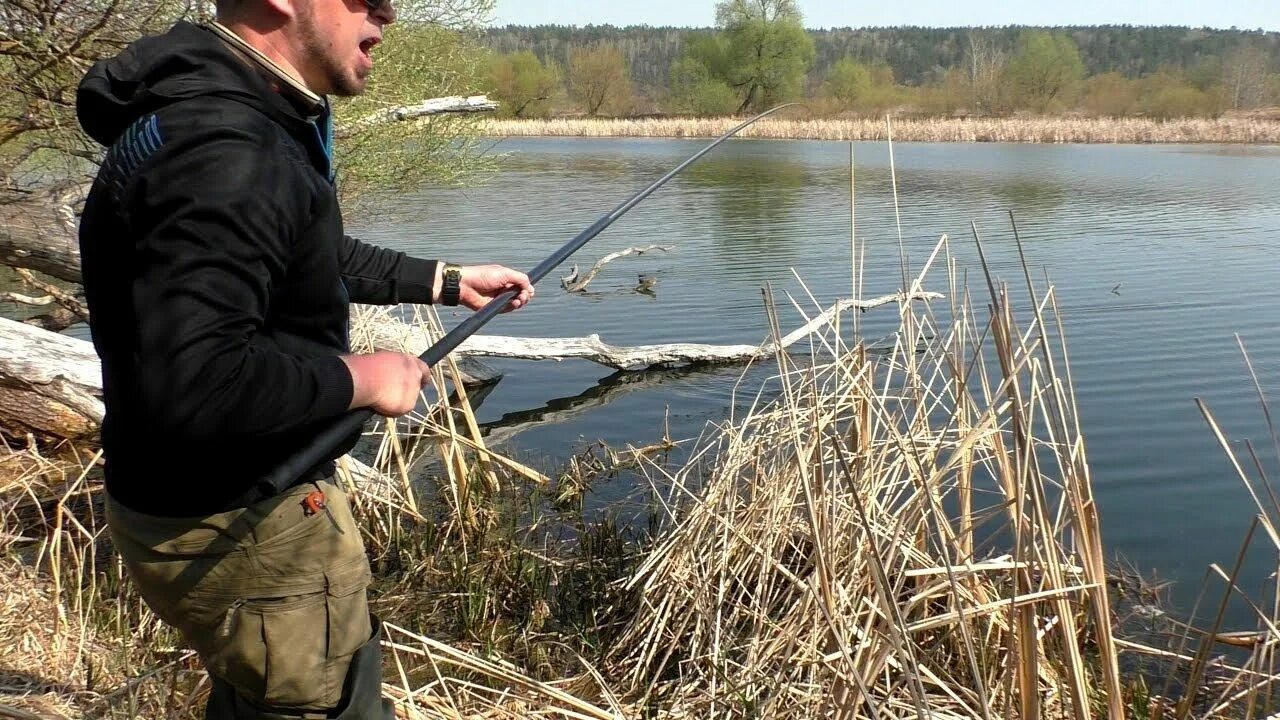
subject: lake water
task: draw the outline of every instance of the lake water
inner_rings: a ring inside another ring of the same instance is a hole
[[[1269,395],[1280,398],[1280,147],[955,145],[906,143],[894,146],[903,236],[909,259],[918,266],[944,232],[975,290],[983,289],[969,224],[976,221],[995,272],[1015,286],[1023,285],[1006,211],[1015,213],[1034,273],[1046,272],[1059,292],[1105,541],[1140,568],[1179,581],[1174,599],[1187,606],[1209,562],[1230,566],[1255,509],[1192,400],[1204,398],[1234,442],[1249,439],[1269,457],[1275,453],[1234,334],[1241,334]],[[615,345],[667,342],[756,343],[768,334],[759,290],[765,284],[803,296],[792,267],[824,304],[850,294],[848,145],[807,141],[733,141],[723,146],[600,235],[574,259],[586,267],[608,252],[635,245],[670,244],[674,251],[622,259],[606,267],[585,297],[559,290],[556,273],[542,284],[531,308],[493,321],[486,333],[538,336],[578,336],[596,333]],[[492,261],[528,269],[605,212],[706,144],[702,141],[545,139],[502,142],[496,150],[509,154],[500,173],[484,187],[463,190],[430,188],[396,197],[376,218],[352,227],[353,234],[411,252],[461,262]],[[666,420],[675,438],[693,436],[729,412],[740,368],[622,375],[584,361],[551,362],[494,362],[507,376],[478,411],[490,423],[537,420],[511,440],[520,455],[554,463],[593,439],[646,444],[660,437]],[[894,292],[902,285],[887,145],[862,142],[856,146],[858,235],[867,243],[866,297]],[[864,335],[888,332],[897,322],[889,308],[864,314]],[[632,292],[638,272],[658,277],[654,297]],[[1267,565],[1260,560],[1249,581],[1257,589]],[[945,290],[945,275],[935,273],[933,289]]]

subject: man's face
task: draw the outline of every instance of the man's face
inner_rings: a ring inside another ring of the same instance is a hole
[[[371,53],[373,46],[381,41],[384,26],[394,21],[395,13],[389,0],[381,3],[375,11],[362,0],[302,0],[298,18],[303,50],[303,61],[309,66],[303,71],[310,88],[317,93],[350,96],[362,93],[373,63]]]

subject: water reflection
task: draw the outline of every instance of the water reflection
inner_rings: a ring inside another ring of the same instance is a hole
[[[801,193],[812,184],[809,169],[802,164],[775,158],[751,158],[747,159],[706,159],[686,170],[682,180],[686,186],[711,190],[723,222],[738,225],[746,223],[761,227],[790,220],[800,205]]]
[[[997,183],[993,187],[994,194],[1008,202],[1008,208],[1022,218],[1031,219],[1045,216],[1064,205],[1067,196],[1066,189],[1059,183],[1046,179],[1030,177],[1018,177],[1010,181]]]
[[[709,227],[711,238],[734,252],[753,251],[788,254],[797,251],[794,246],[801,236],[778,231],[794,222],[805,191],[814,183],[811,170],[803,164],[772,157],[706,158],[686,170],[681,182],[687,189],[710,191],[719,222]]]
[[[650,391],[670,382],[700,374],[722,371],[722,366],[702,365],[687,365],[673,368],[662,368],[639,371],[620,370],[598,381],[595,385],[576,395],[551,399],[539,407],[506,413],[497,420],[481,424],[481,430],[489,446],[498,447],[509,442],[522,433],[538,427],[569,422],[627,395],[641,391]],[[489,386],[483,396],[488,396],[493,386]],[[479,406],[473,395],[472,405]]]

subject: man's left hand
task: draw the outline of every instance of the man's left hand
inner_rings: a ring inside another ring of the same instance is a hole
[[[505,312],[525,307],[532,299],[536,291],[526,274],[503,266],[490,265],[461,266],[459,304],[474,310],[478,310],[503,293],[509,290],[515,290],[519,293],[504,310]]]

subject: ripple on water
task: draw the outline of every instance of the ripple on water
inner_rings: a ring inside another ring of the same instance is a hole
[[[1184,601],[1208,563],[1230,561],[1254,510],[1192,400],[1201,396],[1235,440],[1250,438],[1261,448],[1272,447],[1233,334],[1244,336],[1265,387],[1280,395],[1280,166],[1277,148],[1135,146],[911,145],[896,148],[903,245],[914,273],[943,233],[982,310],[986,294],[969,223],[977,223],[993,274],[1024,295],[1024,281],[1006,211],[1013,210],[1036,284],[1051,278],[1061,304],[1104,530],[1112,551],[1180,580]],[[850,282],[847,146],[841,143],[740,141],[726,144],[697,171],[677,179],[591,243],[574,261],[585,267],[609,251],[640,244],[674,244],[674,252],[619,260],[595,280],[593,297],[566,297],[549,278],[530,309],[494,321],[492,332],[549,336],[598,333],[616,344],[679,341],[750,343],[766,336],[760,286],[771,284],[787,324],[800,322],[784,293],[813,309],[792,269],[822,303],[847,295]],[[465,190],[431,188],[393,198],[387,219],[352,228],[359,235],[418,254],[531,267],[574,234],[704,144],[696,141],[534,139],[502,142],[511,167],[484,186]],[[528,432],[519,442],[551,458],[565,457],[582,437],[641,442],[657,437],[666,419],[677,436],[696,436],[707,421],[726,417],[740,373],[723,369],[661,378],[566,419]],[[899,236],[884,143],[858,144],[858,236],[865,253],[865,294],[894,293],[900,285]],[[486,421],[592,391],[612,373],[585,362],[551,364],[503,362],[508,376],[480,411]],[[891,330],[891,311],[861,315],[868,337]],[[628,291],[640,272],[658,276],[656,299]],[[748,403],[765,372],[753,370],[738,399]]]

